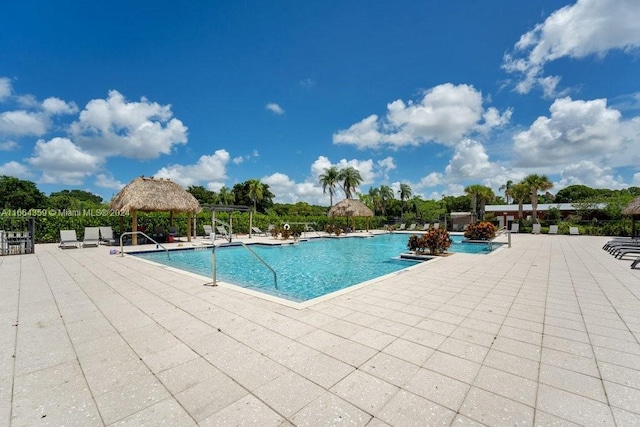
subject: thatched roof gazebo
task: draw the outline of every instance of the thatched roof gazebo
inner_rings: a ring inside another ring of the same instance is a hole
[[[640,217],[640,197],[637,197],[633,200],[623,209],[622,214],[626,215],[630,215],[632,219],[632,227],[631,236],[634,237],[636,236],[635,223],[636,217]]]
[[[373,211],[363,203],[357,200],[347,198],[339,202],[332,206],[328,213],[328,216],[333,217],[339,216],[346,217],[367,217],[366,226],[367,231],[369,231],[369,222],[368,218],[373,217],[374,215]]]
[[[191,217],[202,210],[197,199],[178,184],[168,179],[157,179],[152,177],[148,178],[143,176],[135,179],[123,188],[112,200],[109,209],[132,214],[132,230],[137,231],[137,212],[159,212],[166,211],[170,212],[172,224],[174,213],[187,213],[187,240],[191,241]],[[137,245],[137,234],[132,235],[132,244]]]

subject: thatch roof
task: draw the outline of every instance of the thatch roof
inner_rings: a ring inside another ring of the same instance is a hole
[[[331,217],[338,216],[347,217],[345,216],[354,217],[373,217],[374,213],[363,203],[357,200],[351,199],[344,199],[333,206],[327,214]]]
[[[138,177],[123,188],[113,199],[110,204],[111,209],[125,212],[136,211],[150,212],[155,211],[186,212],[196,213],[201,211],[199,203],[195,197],[184,189],[178,184],[167,179],[159,179],[143,177]]]
[[[640,215],[640,197],[637,197],[629,203],[623,210],[622,213],[625,215]]]

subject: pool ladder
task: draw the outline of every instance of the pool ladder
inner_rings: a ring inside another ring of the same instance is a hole
[[[265,261],[243,242],[240,241],[236,241],[236,244],[239,244],[247,250],[259,261],[272,272],[274,279],[274,283],[275,289],[278,289],[277,279],[277,275],[274,269],[265,262]],[[216,265],[215,250],[216,246],[214,245],[212,249],[212,272],[213,278],[212,285],[216,287]]]
[[[125,235],[129,235],[138,234],[142,235],[149,240],[156,244],[156,248],[161,247],[166,252],[168,260],[170,257],[168,249],[163,245],[159,243],[141,231],[136,231],[134,232],[124,232],[120,237],[120,253],[122,258],[124,256],[123,245],[123,238]]]

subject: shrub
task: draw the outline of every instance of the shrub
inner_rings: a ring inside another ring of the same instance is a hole
[[[429,253],[435,255],[441,254],[447,251],[452,242],[449,233],[445,230],[441,228],[436,229],[432,229],[421,236],[415,235],[410,236],[407,245],[408,248],[418,254],[423,254],[428,250]]]
[[[496,235],[497,230],[496,226],[489,222],[481,222],[469,225],[467,229],[464,234],[467,239],[474,240],[488,240],[493,239]]]

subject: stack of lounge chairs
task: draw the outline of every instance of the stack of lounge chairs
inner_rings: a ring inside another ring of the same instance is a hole
[[[635,257],[631,264],[631,268],[637,268],[640,264],[640,239],[636,237],[620,237],[608,241],[602,248],[611,254],[616,258],[621,259],[630,255]]]

